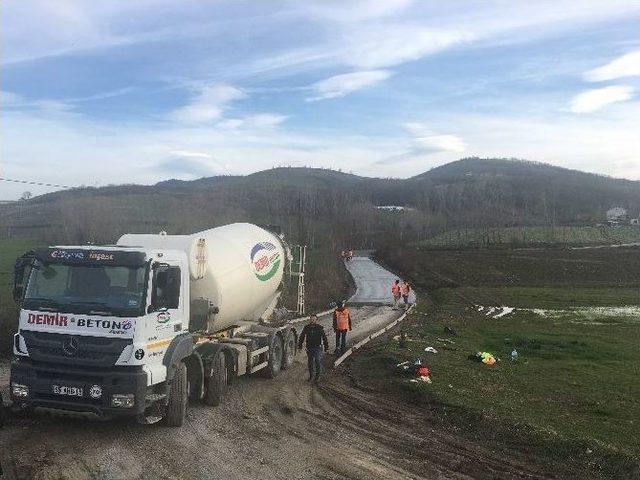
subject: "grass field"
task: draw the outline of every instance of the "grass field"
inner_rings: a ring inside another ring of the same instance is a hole
[[[448,231],[419,243],[420,246],[453,248],[475,246],[479,247],[498,246],[556,245],[568,245],[573,246],[618,244],[640,242],[640,227],[636,226],[532,226],[528,227],[514,227],[475,229],[458,229]]]
[[[433,421],[449,427],[457,434],[485,440],[491,449],[528,461],[533,458],[547,470],[564,478],[640,478],[640,319],[636,313],[610,316],[606,312],[585,317],[577,311],[581,307],[640,306],[640,290],[614,274],[600,278],[597,286],[554,285],[557,279],[549,278],[547,286],[508,285],[510,276],[523,266],[513,259],[511,272],[504,270],[502,284],[496,281],[495,272],[483,270],[482,263],[466,262],[466,268],[478,271],[462,273],[455,279],[472,278],[475,285],[438,286],[422,293],[418,311],[403,328],[410,338],[406,349],[393,340],[379,343],[366,354],[356,358],[352,366],[361,378],[379,388],[399,391],[431,414]],[[414,384],[396,373],[395,364],[406,360],[412,361],[420,356],[433,372],[433,384]],[[545,317],[528,310],[518,310],[500,319],[489,318],[477,310],[477,304],[506,305],[531,309],[538,308],[562,310],[561,316]],[[478,351],[489,351],[502,360],[491,367],[470,361],[467,356]],[[438,265],[428,261],[443,252],[423,252],[425,264]],[[437,271],[431,270],[428,280],[415,278],[416,283],[429,284]],[[640,252],[630,249],[625,252],[631,262]],[[515,363],[510,360],[510,353],[515,347],[520,357]],[[426,346],[435,346],[439,354],[424,353]],[[444,326],[451,326],[458,335],[446,335]],[[580,272],[581,264],[572,261],[573,268]],[[483,274],[486,279],[490,286],[481,286]],[[571,279],[573,272],[564,272]],[[544,280],[537,275],[536,282]]]

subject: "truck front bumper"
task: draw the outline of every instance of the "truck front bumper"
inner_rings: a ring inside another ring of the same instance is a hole
[[[133,416],[143,413],[146,407],[147,376],[141,367],[86,368],[66,365],[43,365],[42,363],[20,358],[13,361],[11,367],[11,397],[14,407],[69,416],[107,419],[117,416]],[[115,407],[113,401],[114,395],[119,398],[133,398],[133,405],[126,407]],[[15,385],[27,388],[22,388],[21,395],[17,396],[14,391]]]

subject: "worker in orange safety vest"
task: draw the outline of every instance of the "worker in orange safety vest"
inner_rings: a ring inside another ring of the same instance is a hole
[[[346,306],[346,301],[343,300],[333,313],[333,326],[336,337],[336,349],[335,351],[336,355],[340,355],[346,351],[346,342],[347,330],[352,330],[352,324],[349,310]]]
[[[405,281],[400,285],[400,292],[402,296],[404,303],[405,309],[407,309],[409,305],[409,296],[411,291],[411,287],[409,283]]]
[[[396,310],[401,297],[400,284],[400,280],[396,279],[394,283],[393,283],[391,287],[391,291],[393,299],[393,309]]]

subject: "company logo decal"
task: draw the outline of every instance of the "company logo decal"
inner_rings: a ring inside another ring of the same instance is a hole
[[[63,342],[62,349],[66,356],[72,357],[76,355],[78,351],[79,347],[79,340],[75,337],[70,337]]]
[[[31,324],[42,325],[57,326],[61,326],[65,327],[68,326],[68,316],[56,313],[52,314],[37,314],[29,313],[28,316],[27,323]]]
[[[262,281],[266,281],[273,277],[278,270],[281,262],[280,254],[274,244],[267,242],[262,242],[257,244],[252,248],[250,256],[255,276]]]
[[[63,327],[80,327],[84,329],[95,330],[108,330],[110,334],[123,335],[127,333],[133,326],[132,320],[116,320],[100,319],[77,317],[55,313],[50,314],[44,313],[28,313],[27,320],[27,324]]]
[[[168,322],[171,320],[171,316],[170,312],[166,311],[168,312],[162,312],[158,313],[157,318],[158,323],[159,323],[163,324]]]
[[[76,260],[81,260],[85,258],[84,252],[80,251],[53,250],[50,254],[50,257],[55,259]]]
[[[89,259],[97,261],[113,261],[114,259],[114,254],[110,253],[94,252],[90,252],[89,255]]]
[[[94,399],[98,399],[102,397],[102,387],[98,385],[94,385],[90,388],[89,393],[90,397]]]

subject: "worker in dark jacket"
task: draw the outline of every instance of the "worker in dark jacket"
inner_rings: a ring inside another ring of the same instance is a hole
[[[347,330],[352,330],[352,324],[349,310],[346,306],[346,301],[343,300],[333,313],[333,326],[336,336],[336,349],[335,351],[336,355],[340,355],[346,351],[346,342]]]
[[[312,314],[309,318],[309,323],[303,329],[299,338],[298,349],[301,350],[306,338],[306,347],[308,360],[309,380],[314,383],[318,382],[321,372],[323,349],[325,353],[329,347],[327,338],[323,327],[317,323],[317,316]]]

